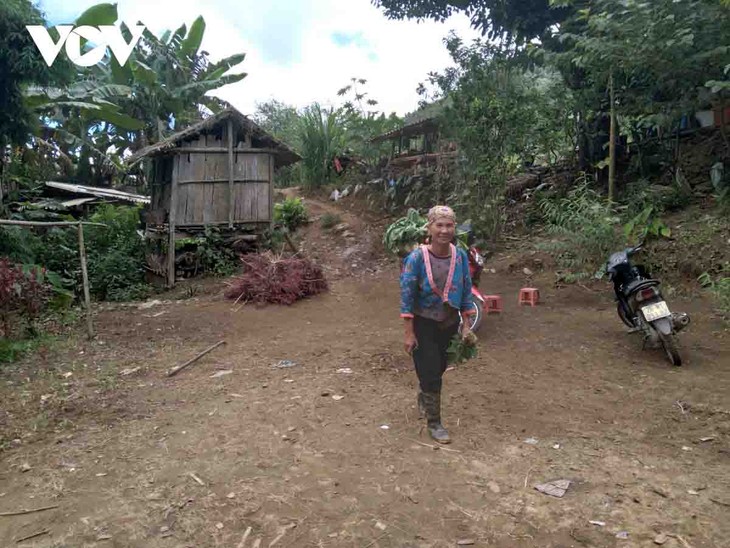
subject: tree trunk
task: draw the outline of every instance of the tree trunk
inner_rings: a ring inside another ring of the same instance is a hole
[[[610,124],[609,147],[609,164],[608,187],[608,200],[610,204],[614,201],[615,191],[616,143],[616,124],[615,101],[615,94],[613,76],[613,72],[610,73],[609,80],[610,106]]]

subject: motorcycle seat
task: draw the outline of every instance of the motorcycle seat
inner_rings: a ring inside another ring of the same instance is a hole
[[[632,281],[623,288],[623,292],[625,296],[629,296],[634,293],[649,287],[656,286],[660,284],[660,280],[650,279],[637,279]]]

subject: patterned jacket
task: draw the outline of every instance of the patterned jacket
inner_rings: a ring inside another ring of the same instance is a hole
[[[423,245],[411,252],[404,261],[400,279],[401,297],[400,316],[404,318],[413,318],[416,304],[422,309],[440,306],[445,303],[467,315],[473,313],[472,283],[468,267],[468,258],[465,251],[457,248],[451,244],[451,261],[447,283],[444,292],[434,286],[432,271],[427,246]]]

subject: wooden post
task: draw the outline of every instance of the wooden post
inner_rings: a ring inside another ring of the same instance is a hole
[[[79,254],[82,274],[84,298],[86,310],[87,335],[89,339],[92,339],[94,335],[93,329],[89,281],[88,277],[83,227],[83,223],[78,223],[78,236]]]
[[[169,228],[168,253],[168,287],[172,288],[175,284],[176,265],[175,264],[175,220],[177,205],[177,191],[180,155],[174,157],[174,163],[172,173],[170,205],[168,224]]]
[[[227,122],[228,142],[228,201],[229,199],[228,218],[229,228],[233,228],[234,216],[234,168],[233,145],[233,125],[232,120],[230,117]]]
[[[274,155],[270,153],[269,158],[269,213],[268,211],[270,228],[273,230],[274,222],[273,205],[274,183]]]
[[[609,154],[608,199],[609,203],[614,202],[615,192],[615,185],[616,149],[615,145],[616,135],[615,96],[613,74],[613,70],[612,70],[609,77],[610,112],[610,131]]]

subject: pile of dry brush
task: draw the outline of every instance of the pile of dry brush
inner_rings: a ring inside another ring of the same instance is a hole
[[[258,254],[250,254],[240,257],[245,269],[243,275],[235,277],[226,284],[229,286],[225,293],[226,297],[237,302],[270,303],[289,305],[300,299],[326,291],[328,287],[321,268],[307,259],[294,257],[288,258],[277,256],[270,252]]]

